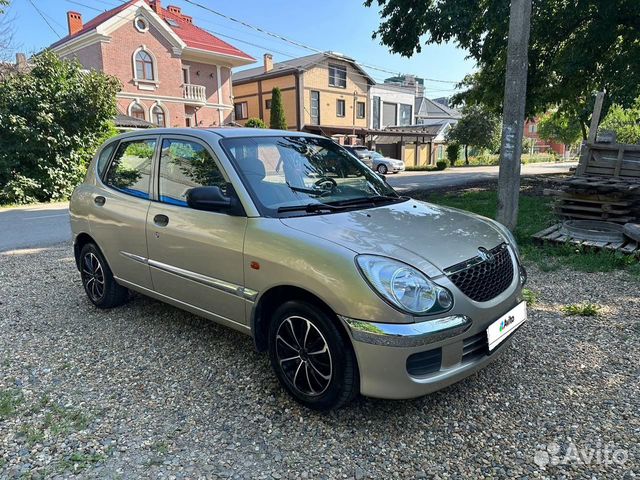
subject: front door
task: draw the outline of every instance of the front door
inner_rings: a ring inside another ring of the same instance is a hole
[[[103,178],[104,185],[98,184],[93,196],[92,208],[96,211],[91,218],[91,232],[116,277],[148,289],[152,288],[150,272],[146,261],[147,257],[146,223],[150,200],[152,165],[158,138],[153,136],[141,138],[129,139],[121,141]]]
[[[149,209],[147,228],[147,240],[149,255],[149,262],[154,289],[161,294],[236,323],[245,324],[245,301],[243,266],[243,244],[247,221],[246,217],[191,209],[186,203],[186,195],[191,188],[203,186],[219,186],[225,189],[227,181],[210,149],[200,141],[187,136],[167,136],[162,139],[157,178],[157,202],[153,202]]]

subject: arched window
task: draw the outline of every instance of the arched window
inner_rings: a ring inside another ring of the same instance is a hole
[[[155,80],[154,75],[154,69],[153,60],[151,56],[145,50],[141,50],[135,55],[136,74],[136,78],[140,80]]]
[[[166,125],[166,118],[164,110],[159,105],[155,105],[152,109],[151,112],[151,116],[153,123],[160,127],[165,127]]]
[[[144,107],[137,103],[133,103],[130,108],[130,115],[136,119],[145,120],[145,112]]]

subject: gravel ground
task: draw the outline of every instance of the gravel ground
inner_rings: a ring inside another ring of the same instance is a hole
[[[543,273],[531,269],[529,287],[540,295],[527,323],[503,356],[483,371],[439,393],[411,401],[385,401],[361,398],[339,411],[324,415],[302,409],[281,390],[271,373],[266,356],[254,352],[250,338],[139,295],[125,306],[105,313],[92,307],[85,298],[68,246],[0,254],[0,478],[82,477],[87,478],[484,478],[516,477],[543,478],[636,478],[640,473],[640,370],[640,301],[637,282],[624,273],[591,274],[562,271]],[[599,317],[565,317],[559,308],[564,304],[591,301],[605,306]],[[595,449],[592,460],[577,460],[573,446],[587,454]]]

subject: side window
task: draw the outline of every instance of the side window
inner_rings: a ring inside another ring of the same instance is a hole
[[[117,145],[117,141],[115,141],[103,148],[98,157],[97,164],[97,172],[99,177],[102,178],[104,174],[105,169],[111,157],[114,150]]]
[[[149,191],[152,160],[156,144],[156,139],[147,139],[143,140],[138,140],[121,142],[119,146],[113,161],[110,166],[105,179],[107,185],[124,193],[142,198],[149,199]]]
[[[182,206],[187,206],[186,195],[190,189],[203,186],[218,186],[224,189],[227,183],[213,158],[203,146],[197,143],[184,140],[177,140],[165,139],[162,144],[160,164],[159,193],[161,202]]]

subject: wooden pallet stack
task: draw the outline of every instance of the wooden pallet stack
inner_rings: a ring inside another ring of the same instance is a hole
[[[620,225],[640,223],[640,145],[598,142],[596,136],[603,99],[603,94],[598,94],[588,141],[584,144],[576,172],[571,178],[559,180],[553,189],[547,189],[544,193],[556,197],[554,211],[563,220],[586,220],[610,222]],[[571,241],[570,237],[562,233],[561,223],[533,236],[538,240],[561,242]],[[589,245],[588,240],[576,242],[589,246],[619,250],[625,253],[636,253],[640,250],[636,242],[625,242],[619,246],[619,242],[603,245]]]

